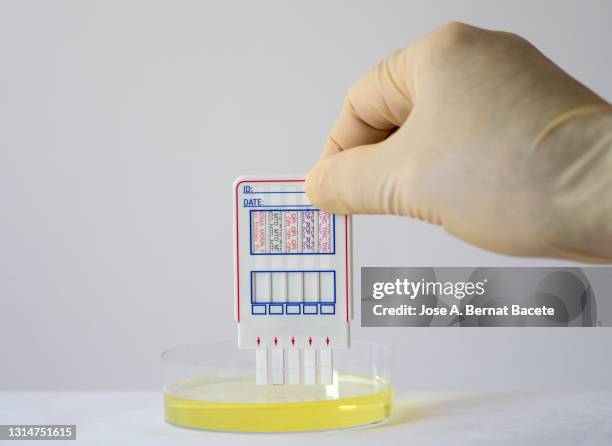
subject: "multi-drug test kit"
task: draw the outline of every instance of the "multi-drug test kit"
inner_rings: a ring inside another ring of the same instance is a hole
[[[255,350],[256,384],[333,384],[332,349],[350,347],[350,322],[352,318],[351,216],[334,215],[313,207],[304,190],[304,179],[291,177],[245,176],[237,179],[234,186],[235,318],[238,324],[238,348]]]
[[[390,416],[392,406],[391,369],[392,353],[387,347],[369,342],[350,342],[350,323],[352,319],[351,217],[331,214],[316,208],[309,201],[304,189],[304,179],[299,177],[243,176],[234,181],[233,194],[235,277],[234,304],[238,333],[238,350],[233,342],[209,342],[170,349],[161,356],[164,366],[164,404],[166,421],[178,426],[228,432],[302,432],[355,427],[380,422]]]

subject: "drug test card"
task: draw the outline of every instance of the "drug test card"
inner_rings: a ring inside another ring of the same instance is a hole
[[[350,347],[350,334],[349,325],[352,318],[351,216],[334,215],[312,207],[304,190],[303,178],[286,177],[244,176],[234,182],[235,318],[238,324],[238,347],[256,350],[256,380],[258,384],[333,384],[332,349]]]

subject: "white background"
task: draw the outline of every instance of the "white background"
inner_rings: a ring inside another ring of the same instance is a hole
[[[292,174],[306,172],[316,159],[327,131],[333,124],[348,86],[363,72],[383,57],[450,19],[487,27],[513,31],[526,37],[560,65],[609,101],[612,97],[612,3],[605,1],[554,1],[220,2],[174,1],[158,2],[0,1],[0,387],[7,389],[158,389],[160,384],[159,353],[172,345],[235,337],[232,315],[232,181],[238,175],[252,173]],[[609,387],[612,368],[612,329],[362,329],[355,323],[354,337],[381,340],[395,347],[397,355],[396,382],[411,390],[483,389],[506,390]],[[558,265],[562,262],[502,257],[473,248],[424,223],[396,217],[356,217],[354,266],[419,266]]]

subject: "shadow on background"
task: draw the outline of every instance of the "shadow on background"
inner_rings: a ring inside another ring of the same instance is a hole
[[[521,399],[528,396],[524,394],[473,395],[472,395],[445,394],[447,395],[426,395],[404,396],[395,399],[392,415],[389,420],[373,428],[377,429],[434,419],[447,418],[462,414],[478,408],[489,405],[495,406],[501,402]]]

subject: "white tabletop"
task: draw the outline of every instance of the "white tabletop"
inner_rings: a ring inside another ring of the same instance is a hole
[[[117,445],[121,444],[140,445],[239,445],[250,444],[271,446],[292,444],[377,445],[468,445],[472,446],[533,445],[593,445],[612,446],[612,390],[603,392],[494,395],[445,395],[439,394],[397,395],[394,416],[386,423],[367,428],[330,432],[299,434],[228,434],[177,428],[164,422],[161,393],[151,392],[0,392],[0,424],[77,424],[77,442],[59,441],[52,444]]]

